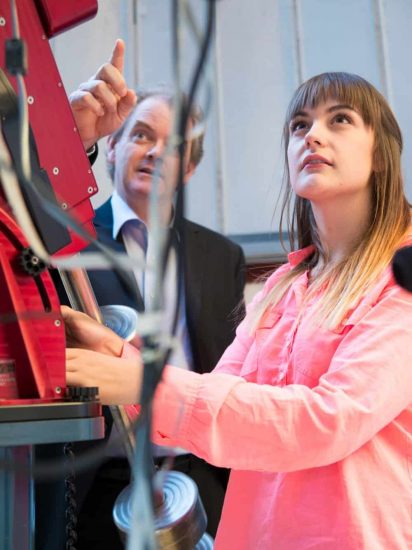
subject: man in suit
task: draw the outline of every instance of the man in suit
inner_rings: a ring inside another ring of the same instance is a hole
[[[150,250],[150,235],[147,231],[149,215],[149,203],[154,171],[165,152],[172,132],[172,96],[162,91],[154,91],[139,95],[136,102],[133,92],[127,88],[122,75],[124,44],[118,40],[109,63],[102,66],[93,78],[83,84],[71,97],[72,108],[80,134],[86,149],[92,148],[100,138],[109,133],[106,158],[114,189],[112,197],[96,211],[95,224],[99,241],[116,251],[129,253],[138,246],[144,258],[147,244]],[[244,258],[240,247],[215,232],[185,219],[176,237],[185,243],[183,289],[178,306],[177,337],[182,345],[172,353],[169,363],[198,372],[210,372],[234,337],[235,327],[243,312]],[[121,548],[111,522],[111,509],[117,494],[128,481],[129,474],[125,458],[108,459],[101,467],[83,505],[79,519],[79,548]],[[228,475],[226,470],[211,466],[200,459],[181,450],[175,459],[174,468],[186,473],[196,481],[208,518],[208,532],[215,535],[221,511]],[[99,305],[116,304],[128,305],[142,312],[150,287],[150,274],[136,269],[135,273],[138,290],[132,293],[115,271],[89,271],[89,276]],[[174,152],[163,158],[159,182],[159,200],[162,221],[170,225],[174,217],[173,200],[176,184],[178,155]],[[183,175],[186,185],[203,155],[203,135],[187,139],[184,156]],[[176,305],[177,294],[175,281],[178,274],[172,250],[172,261],[167,273],[165,284],[166,316],[171,318]],[[200,122],[201,112],[194,107],[189,118],[189,131]],[[154,461],[161,463],[163,457],[157,456]]]

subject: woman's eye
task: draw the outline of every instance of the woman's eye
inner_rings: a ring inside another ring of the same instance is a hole
[[[291,133],[294,133],[299,131],[304,130],[307,128],[308,124],[306,121],[302,120],[298,120],[293,122],[290,124],[290,129]]]
[[[345,124],[349,124],[353,121],[351,119],[348,115],[341,113],[339,114],[338,114],[334,117],[333,122],[336,122],[340,124],[342,123]]]

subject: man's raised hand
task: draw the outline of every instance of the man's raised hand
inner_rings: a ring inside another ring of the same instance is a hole
[[[112,133],[120,127],[132,110],[136,102],[136,95],[134,91],[128,88],[123,75],[125,47],[123,40],[117,39],[110,60],[99,68],[95,75],[85,82],[74,92],[69,97],[73,114],[85,149],[89,148],[101,138]]]

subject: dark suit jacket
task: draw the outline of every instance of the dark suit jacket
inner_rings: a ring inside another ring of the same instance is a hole
[[[185,249],[185,265],[184,274],[185,286],[186,316],[194,363],[194,369],[200,373],[212,371],[226,347],[233,341],[236,326],[244,314],[244,307],[242,302],[245,276],[244,258],[242,250],[239,246],[217,233],[185,219],[183,225]],[[141,310],[143,305],[137,291],[132,293],[115,271],[97,270],[88,272],[99,305],[122,304]],[[96,210],[95,224],[99,241],[116,251],[125,251],[124,245],[120,237],[117,241],[112,238],[113,215],[111,202],[108,201]]]

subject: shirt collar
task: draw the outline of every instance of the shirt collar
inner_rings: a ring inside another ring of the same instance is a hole
[[[143,221],[136,214],[118,193],[115,189],[111,198],[111,203],[113,214],[113,224],[112,235],[114,240],[116,240],[123,226],[127,221],[132,220],[139,220],[145,225]]]
[[[292,268],[297,266],[299,264],[304,260],[310,256],[315,249],[315,245],[310,245],[306,247],[305,248],[294,251],[288,254],[288,260]]]
[[[112,236],[114,240],[116,240],[123,226],[127,221],[135,219],[141,221],[146,227],[146,223],[142,221],[139,217],[130,207],[126,202],[119,194],[116,190],[114,190],[111,199],[111,203],[113,214],[113,225]],[[172,215],[169,227],[173,226],[175,215],[175,209],[172,205]]]

